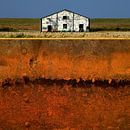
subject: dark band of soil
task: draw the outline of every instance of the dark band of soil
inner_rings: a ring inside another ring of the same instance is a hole
[[[73,87],[86,87],[90,86],[88,87],[94,86],[92,85],[103,87],[101,86],[106,87],[118,87],[122,86],[122,87],[127,85],[128,87],[130,84],[130,80],[124,80],[126,79],[122,80],[117,79],[101,80],[93,80],[95,79],[89,80],[85,80],[81,79],[78,81],[75,79],[66,80],[62,79],[48,79],[40,77],[36,78],[30,78],[26,76],[21,77],[23,78],[12,79],[8,78],[1,82],[1,87],[3,88],[7,88],[15,85],[19,86],[17,85],[33,84],[38,84],[42,85],[43,84],[49,86],[56,85],[60,86],[69,85]]]

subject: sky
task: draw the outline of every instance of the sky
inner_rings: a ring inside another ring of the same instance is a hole
[[[93,18],[130,18],[130,0],[0,0],[0,18],[38,18],[43,17],[50,14],[60,10],[67,9],[88,17]]]

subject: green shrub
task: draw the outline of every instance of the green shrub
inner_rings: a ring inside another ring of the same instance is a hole
[[[0,27],[0,32],[16,32],[17,30],[13,28],[5,27],[1,28]]]
[[[30,38],[34,36],[23,34],[25,33],[21,33],[19,34],[12,34],[8,37],[13,38]]]

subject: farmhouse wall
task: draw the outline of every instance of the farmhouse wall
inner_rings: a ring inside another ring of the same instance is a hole
[[[89,27],[89,18],[81,16],[81,15],[74,13],[70,11],[65,10],[60,12],[59,12],[46,17],[42,18],[42,30],[40,31],[48,31],[48,26],[51,25],[52,29],[52,31],[76,31],[76,32],[80,31],[79,26],[81,24],[83,24],[83,30],[86,31],[87,31],[87,30]],[[62,27],[64,26],[62,25],[67,24],[67,28]],[[67,16],[67,19],[63,19],[63,16]]]

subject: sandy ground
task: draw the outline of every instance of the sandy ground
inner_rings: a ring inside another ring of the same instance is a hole
[[[6,37],[4,38],[13,37],[11,38],[16,37],[29,37],[44,38],[69,38],[67,37],[76,38],[130,38],[130,32],[113,32],[115,31],[109,32],[90,32],[84,33],[64,32],[66,33],[62,32],[58,33],[60,32],[55,33],[57,32],[49,33],[43,32],[41,33],[37,31],[30,31],[28,32],[0,32],[0,36],[1,38],[4,37],[2,38]]]

